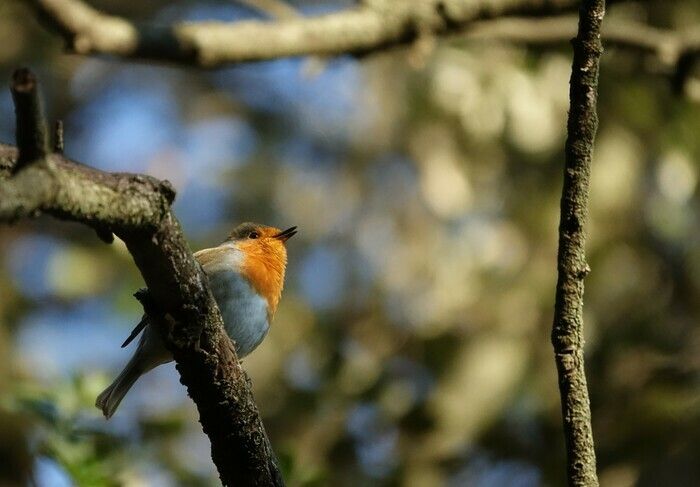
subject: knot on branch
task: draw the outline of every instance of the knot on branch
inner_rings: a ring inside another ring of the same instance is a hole
[[[569,377],[575,373],[577,365],[577,356],[576,351],[572,349],[573,350],[568,350],[563,353],[557,353],[556,356],[557,360],[556,360],[559,372],[564,376]]]

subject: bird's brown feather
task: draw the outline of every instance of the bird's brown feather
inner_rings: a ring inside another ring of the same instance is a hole
[[[231,252],[231,249],[223,246],[216,247],[203,249],[194,253],[194,256],[199,263],[206,269],[212,265],[225,260],[224,257],[225,254]]]

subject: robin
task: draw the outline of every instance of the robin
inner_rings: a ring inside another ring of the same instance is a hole
[[[268,331],[278,305],[283,288],[287,258],[285,242],[296,234],[296,226],[283,231],[275,228],[253,223],[243,223],[234,229],[227,239],[217,247],[203,249],[193,254],[208,276],[210,286],[222,316],[226,332],[235,343],[238,357],[243,358],[253,351],[263,340]],[[149,316],[145,315],[121,347],[126,346],[143,331],[135,352],[121,373],[96,399],[96,405],[108,419],[113,415],[123,398],[139,377],[156,367],[173,360],[158,333],[149,323]]]

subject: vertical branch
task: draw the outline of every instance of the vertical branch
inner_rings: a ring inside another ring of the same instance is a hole
[[[605,0],[583,0],[580,12],[578,35],[572,42],[574,51],[570,88],[570,106],[565,154],[565,166],[559,231],[558,276],[552,338],[559,380],[567,455],[567,473],[569,486],[598,486],[590,407],[584,367],[583,338],[583,304],[584,278],[590,270],[585,257],[585,225],[587,220],[590,167],[595,135],[598,123],[596,110],[599,60],[602,53],[600,30],[605,8]]]
[[[48,137],[46,124],[43,114],[43,110],[37,82],[35,75],[27,69],[17,69],[13,75],[11,89],[15,107],[16,117],[16,139],[19,152],[19,156],[14,171],[19,170],[28,163],[44,157],[48,152]]]

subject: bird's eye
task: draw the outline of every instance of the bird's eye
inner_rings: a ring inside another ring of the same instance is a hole
[[[255,231],[251,232],[250,232],[248,236],[251,239],[255,239],[259,238],[259,233]]]

